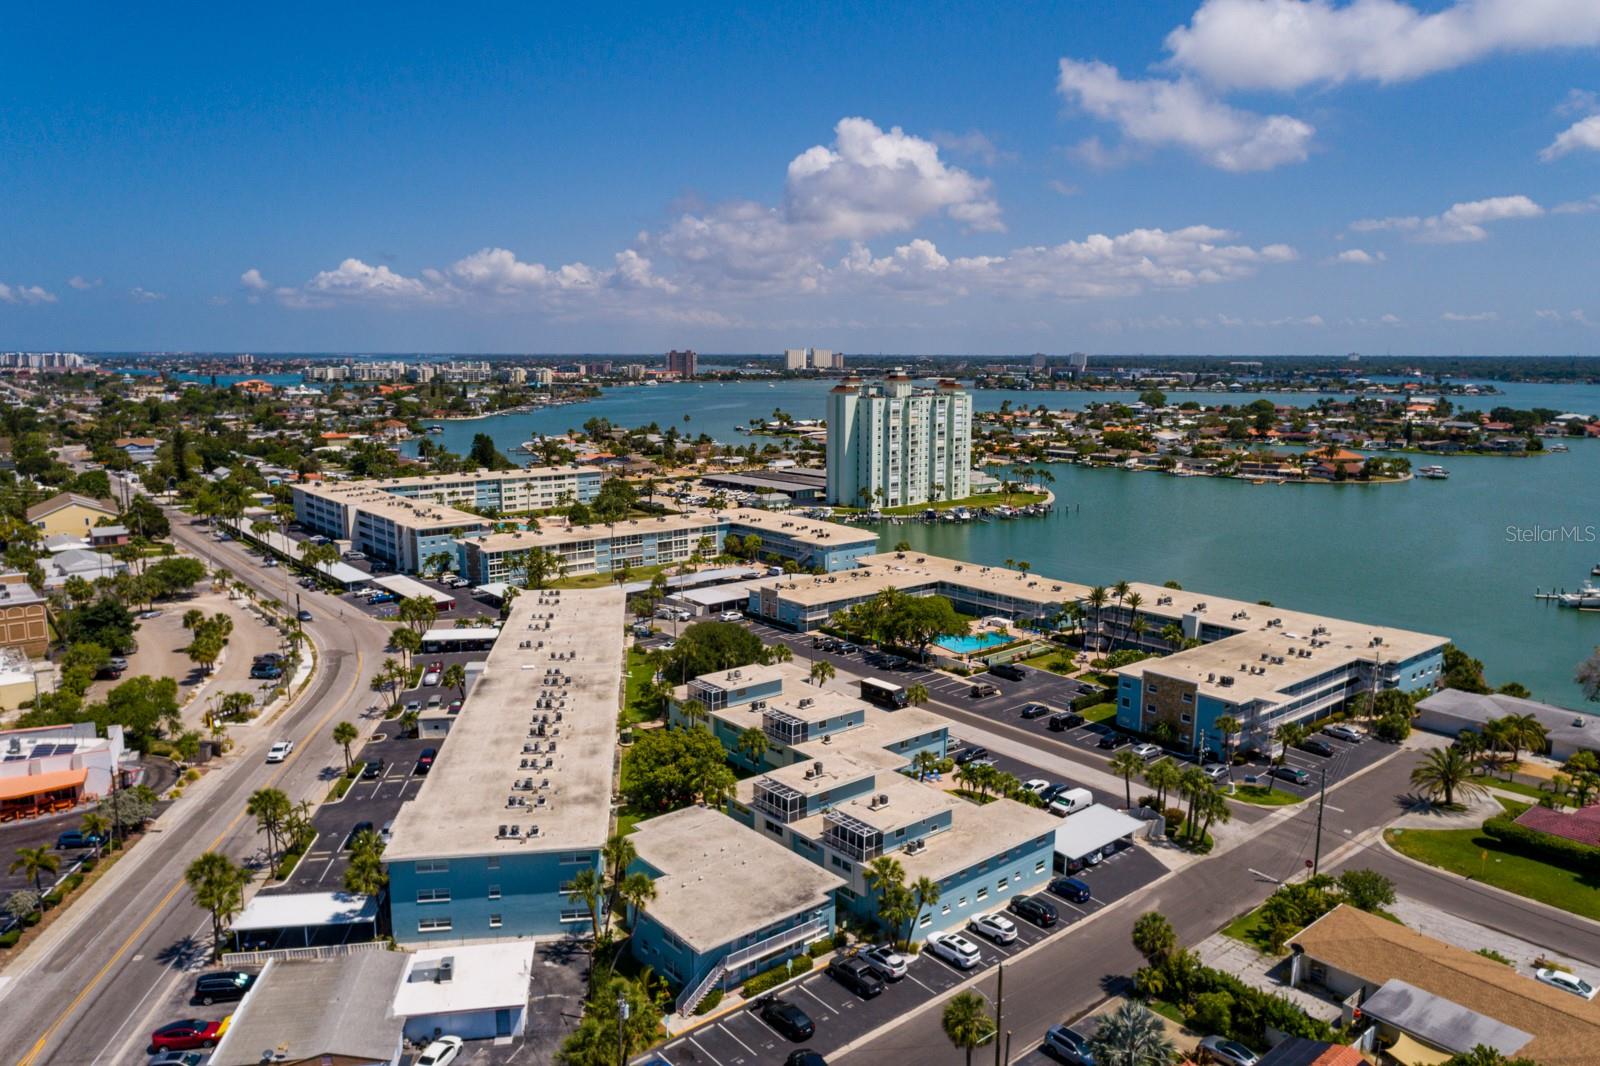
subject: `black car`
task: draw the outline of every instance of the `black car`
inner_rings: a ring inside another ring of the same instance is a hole
[[[1051,713],[1051,709],[1046,705],[1038,703],[1027,703],[1021,709],[1021,717],[1025,720],[1034,720],[1045,716]]]
[[[864,998],[873,998],[883,991],[884,983],[872,966],[865,959],[839,957],[831,961],[827,968],[827,973],[842,985]]]
[[[352,828],[347,836],[344,845],[345,850],[349,850],[353,848],[356,840],[363,832],[373,832],[375,827],[371,821],[364,821],[356,823]]]
[[[785,1066],[827,1066],[826,1061],[822,1055],[808,1048],[803,1048],[793,1051],[785,1060]]]
[[[1044,806],[1048,807],[1049,803],[1063,793],[1077,786],[1064,782],[1059,782],[1050,785],[1040,792],[1039,796]]]
[[[1131,743],[1131,738],[1117,732],[1109,732],[1102,736],[1097,745],[1100,750],[1116,750]]]
[[[361,777],[366,780],[380,779],[386,768],[387,764],[385,759],[379,758],[364,762]]]
[[[1063,731],[1083,725],[1086,720],[1082,715],[1075,712],[1061,712],[1051,716],[1046,724],[1050,731]]]
[[[1080,879],[1069,877],[1056,877],[1049,883],[1049,890],[1056,895],[1075,903],[1089,902],[1092,894],[1088,885]]]
[[[430,771],[437,754],[437,750],[430,747],[422,751],[417,760],[414,771],[417,775],[425,775]]]
[[[1336,749],[1328,742],[1316,737],[1311,737],[1304,740],[1298,745],[1299,749],[1324,758],[1333,757],[1336,753]]]
[[[1059,916],[1058,912],[1052,904],[1035,895],[1014,897],[1008,905],[1008,909],[1015,914],[1042,928],[1051,928],[1057,923]]]
[[[279,653],[271,652],[258,655],[254,657],[253,662],[262,663],[280,664],[285,661],[285,656]]]
[[[229,1002],[241,1000],[256,980],[256,975],[240,971],[221,971],[201,974],[196,978],[192,1002],[204,1005],[210,1005],[217,1002]]]
[[[799,1007],[783,999],[773,998],[764,1002],[760,1009],[760,1017],[779,1034],[794,1042],[802,1042],[809,1039],[814,1035],[815,1027],[809,1016]]]
[[[989,753],[985,747],[973,745],[958,752],[954,759],[955,763],[959,765],[964,765],[978,759],[988,757]]]
[[[991,666],[988,672],[993,675],[1011,681],[1021,681],[1026,678],[1027,672],[1025,668],[1015,663],[1005,663]]]

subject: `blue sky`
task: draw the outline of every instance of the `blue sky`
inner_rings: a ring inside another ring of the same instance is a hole
[[[767,351],[808,344],[857,352],[1593,353],[1600,349],[1600,66],[1600,0],[1196,0],[1131,4],[1086,0],[1065,4],[796,5],[780,7],[333,5],[147,12],[17,8],[0,31],[8,98],[0,111],[0,347],[121,350],[649,352],[690,345],[707,352]]]

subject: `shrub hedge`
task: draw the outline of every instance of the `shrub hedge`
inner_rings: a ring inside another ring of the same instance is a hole
[[[814,959],[809,955],[803,955],[784,964],[778,965],[749,979],[743,986],[743,995],[747,998],[752,998],[783,983],[792,977],[808,971],[814,966]]]
[[[715,988],[707,993],[696,1008],[694,1013],[698,1016],[706,1015],[717,1007],[725,996],[721,988]]]
[[[1600,848],[1517,824],[1509,815],[1500,815],[1485,821],[1482,828],[1485,834],[1510,850],[1531,858],[1580,874],[1600,874]]]

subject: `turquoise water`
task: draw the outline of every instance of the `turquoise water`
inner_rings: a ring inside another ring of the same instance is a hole
[[[1571,452],[1526,458],[1450,457],[1437,460],[1452,472],[1449,480],[1374,486],[1265,485],[1063,465],[1051,467],[1058,507],[1049,517],[970,525],[909,523],[882,526],[884,548],[906,539],[913,548],[987,564],[1026,559],[1035,572],[1090,584],[1176,580],[1190,589],[1447,635],[1486,663],[1491,683],[1519,680],[1544,700],[1584,707],[1572,668],[1600,642],[1600,615],[1553,608],[1531,598],[1536,586],[1576,588],[1600,558],[1600,441],[1571,440]],[[537,433],[562,432],[598,415],[624,427],[654,422],[733,441],[733,428],[780,407],[799,419],[822,417],[827,384],[818,382],[740,383],[613,389],[595,401],[526,413],[447,423],[435,440],[464,453],[476,432],[489,432],[504,451]],[[1460,407],[1545,407],[1591,413],[1600,411],[1600,387],[1507,383],[1502,396],[1459,399]],[[996,409],[1003,401],[1068,409],[1135,394],[980,390],[972,394],[979,410]],[[1315,402],[1316,394],[1269,394],[1268,399],[1301,405]],[[1248,402],[1253,396],[1193,394],[1200,402]]]
[[[977,653],[996,646],[1014,642],[1014,638],[1004,634],[990,631],[972,635],[942,636],[934,643],[950,652],[963,655]]]

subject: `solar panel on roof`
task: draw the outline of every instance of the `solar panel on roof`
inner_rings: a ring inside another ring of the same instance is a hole
[[[57,744],[55,748],[54,754],[59,755],[68,754],[76,750],[77,743],[68,743],[66,744]]]
[[[30,757],[35,758],[46,756],[53,754],[56,746],[52,744],[36,744],[33,748]]]

